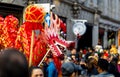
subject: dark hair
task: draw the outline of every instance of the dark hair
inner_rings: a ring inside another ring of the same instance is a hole
[[[51,51],[50,51],[46,57],[49,58],[53,58],[53,55]]]
[[[96,65],[97,67],[97,60],[94,58],[88,58],[87,62],[88,66],[88,71],[92,71],[93,70]]]
[[[103,70],[108,71],[108,66],[109,64],[107,60],[103,59],[99,59],[98,61],[98,65],[97,63],[98,67],[100,67],[103,71],[105,71]]]
[[[29,77],[31,77],[32,73],[34,69],[42,69],[40,67],[36,66],[31,66],[29,69]]]
[[[90,58],[88,58],[87,63],[87,71],[88,75],[93,75],[91,74],[97,75],[98,73],[97,68],[96,70],[97,64],[97,59],[96,59],[92,57]]]
[[[20,52],[19,51],[19,50],[12,48],[8,48],[0,52],[0,77],[28,77],[28,64],[25,56]]]

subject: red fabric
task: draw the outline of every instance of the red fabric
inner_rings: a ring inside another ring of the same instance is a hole
[[[58,71],[59,75],[62,73],[60,73],[61,71],[61,64],[62,66],[61,61],[59,58],[60,57],[55,56],[53,57],[55,65]]]

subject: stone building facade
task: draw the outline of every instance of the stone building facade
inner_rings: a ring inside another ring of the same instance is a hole
[[[81,7],[80,12],[78,16],[78,19],[83,19],[87,20],[87,25],[86,23],[87,29],[86,33],[82,36],[81,36],[79,45],[82,47],[93,47],[98,44],[99,41],[104,48],[109,48],[111,44],[115,44],[118,45],[118,31],[120,27],[120,17],[119,19],[120,15],[119,12],[120,8],[119,10],[120,4],[119,6],[120,0],[114,0],[116,1],[110,0],[75,0],[78,2],[80,9]],[[60,2],[60,6],[59,6],[55,8],[60,9],[54,12],[61,16],[65,17],[67,22],[66,21],[67,27],[67,40],[75,40],[75,36],[72,31],[73,22],[71,22],[71,19],[73,19],[73,14],[71,9],[73,8],[72,6],[74,2],[74,0],[69,1],[67,0],[63,0]]]
[[[118,35],[118,31],[120,27],[120,4],[120,0],[34,0],[32,0],[37,2],[35,3],[50,3],[55,5],[55,9],[51,10],[59,16],[66,22],[67,26],[67,40],[73,41],[77,38],[76,37],[73,33],[72,29],[74,22],[70,19],[74,19],[73,17],[74,13],[73,12],[73,5],[75,1],[78,3],[78,7],[81,8],[79,11],[77,19],[82,19],[87,20],[86,26],[87,28],[86,33],[82,36],[81,37],[78,41],[78,45],[80,48],[89,47],[93,47],[98,44],[99,41],[103,47],[106,48],[110,47],[111,44],[115,44],[118,45],[117,41],[118,41],[117,37]],[[8,3],[20,6],[25,7],[28,0],[1,0],[1,2],[6,3]]]
[[[109,48],[111,44],[115,44],[118,45],[118,31],[120,27],[120,17],[119,19],[120,15],[119,12],[120,8],[119,10],[120,4],[119,6],[120,0],[114,0],[116,1],[110,0],[76,0],[78,2],[80,9],[81,7],[80,12],[78,16],[78,19],[83,19],[87,20],[87,25],[86,23],[87,29],[86,33],[82,36],[81,35],[80,42],[78,44],[82,47],[93,47],[98,44],[99,41],[104,48]],[[59,4],[59,5],[56,6],[56,10],[54,12],[59,15],[66,18],[67,30],[67,40],[75,40],[75,36],[72,31],[73,22],[71,22],[71,19],[73,19],[73,14],[71,9],[74,7],[72,6],[75,0],[62,0]]]

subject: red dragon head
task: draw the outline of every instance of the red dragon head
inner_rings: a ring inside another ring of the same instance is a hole
[[[53,54],[57,56],[58,56],[63,53],[61,51],[59,47],[60,46],[61,46],[65,48],[66,48],[67,45],[68,47],[68,43],[64,40],[62,38],[61,39],[59,35],[60,29],[60,20],[57,15],[53,15],[53,13],[51,13],[51,23],[49,28],[46,23],[45,26],[45,35],[47,36],[47,40],[50,47],[50,48],[54,50]]]

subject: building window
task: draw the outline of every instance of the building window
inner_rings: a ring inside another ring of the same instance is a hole
[[[116,32],[114,31],[108,31],[108,47],[109,47],[113,44],[115,44],[115,36]]]

